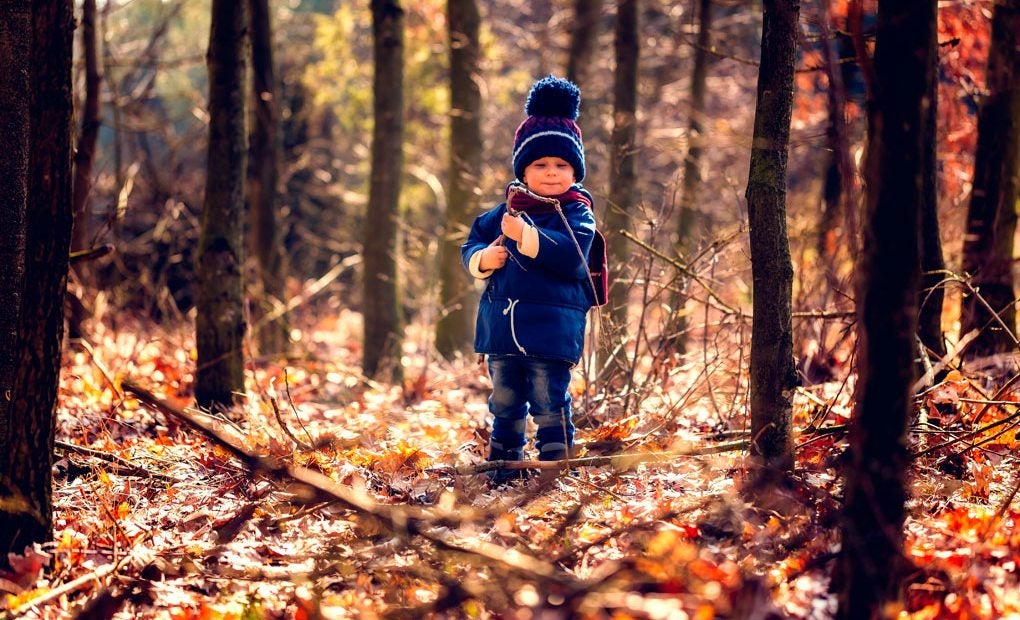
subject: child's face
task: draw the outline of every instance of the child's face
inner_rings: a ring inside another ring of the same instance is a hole
[[[525,168],[522,180],[531,192],[545,196],[555,196],[566,192],[574,182],[574,169],[568,162],[558,157],[544,157],[534,161]]]

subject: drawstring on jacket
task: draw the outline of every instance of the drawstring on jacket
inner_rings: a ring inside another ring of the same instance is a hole
[[[505,316],[509,314],[511,335],[514,343],[523,356],[528,354],[517,338],[515,329],[514,314],[515,307],[519,303],[520,299],[508,299],[508,306],[503,311],[503,315]]]

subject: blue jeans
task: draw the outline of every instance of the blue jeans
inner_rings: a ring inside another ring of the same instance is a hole
[[[488,401],[490,411],[494,416],[490,444],[489,460],[522,460],[527,416],[531,413],[537,425],[536,442],[540,460],[559,460],[568,457],[573,444],[574,428],[571,418],[571,399],[568,391],[571,375],[571,363],[562,361],[514,355],[490,355],[488,359],[489,373],[494,387]]]

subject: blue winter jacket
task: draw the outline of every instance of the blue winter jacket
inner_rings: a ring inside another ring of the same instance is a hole
[[[509,257],[504,267],[493,271],[488,278],[479,304],[474,345],[476,352],[484,354],[512,354],[557,359],[577,364],[582,354],[587,309],[593,305],[594,297],[588,274],[586,258],[594,236],[595,222],[591,209],[581,201],[561,205],[563,214],[573,231],[575,243],[557,212],[525,217],[538,229],[539,251],[534,259],[521,254],[514,240],[504,239]],[[476,217],[468,238],[461,248],[463,263],[468,270],[472,255],[491,244],[501,233],[501,221],[507,207],[505,202]],[[577,185],[572,188],[590,197],[586,190]]]

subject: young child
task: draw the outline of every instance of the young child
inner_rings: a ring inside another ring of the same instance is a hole
[[[524,460],[526,420],[529,412],[537,425],[536,444],[539,460],[563,460],[571,455],[574,431],[571,419],[571,400],[568,390],[572,367],[581,358],[587,311],[595,302],[586,259],[595,231],[591,195],[578,184],[585,176],[585,159],[581,132],[576,122],[580,103],[580,91],[572,82],[550,76],[534,83],[525,108],[528,118],[516,129],[512,157],[515,181],[507,187],[507,201],[478,216],[462,249],[462,260],[473,277],[486,280],[477,315],[475,351],[486,355],[493,388],[488,403],[494,418],[487,460]],[[496,483],[523,476],[523,470],[499,470],[491,476]],[[562,209],[558,211],[541,197],[554,198]],[[521,191],[521,183],[531,194]]]

